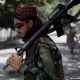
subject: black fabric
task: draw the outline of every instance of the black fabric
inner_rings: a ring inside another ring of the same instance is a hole
[[[20,15],[20,14],[15,13],[14,16],[16,18],[22,21],[31,20],[35,18],[35,16],[28,17]]]
[[[35,75],[32,73],[28,71],[25,71],[24,74],[25,78],[24,76],[24,80],[35,80]]]

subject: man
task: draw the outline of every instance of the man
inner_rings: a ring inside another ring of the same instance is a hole
[[[76,38],[75,33],[76,35],[75,30],[75,29],[70,26],[69,25],[69,30],[67,34],[67,44],[70,50],[70,52],[73,56],[74,53],[75,43],[75,36]]]
[[[43,35],[43,36],[35,41],[31,46],[31,47],[26,50],[27,54],[26,53],[26,58],[24,59],[23,60],[22,56],[18,56],[17,54],[12,54],[11,57],[8,58],[6,63],[8,64],[18,71],[18,72],[23,74],[24,75],[24,79],[27,80],[64,80],[64,77],[62,63],[62,59],[60,54],[54,42],[50,39],[48,35]],[[36,30],[40,27],[41,27],[42,23],[38,17],[37,14],[36,7],[34,7],[30,5],[29,7],[29,5],[21,8],[18,8],[16,9],[16,13],[14,17],[14,25],[15,29],[18,34],[22,39],[25,42],[35,31]]]

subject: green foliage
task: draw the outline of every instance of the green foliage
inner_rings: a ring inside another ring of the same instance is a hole
[[[45,19],[45,18],[47,15],[50,9],[50,3],[55,0],[6,0],[5,4],[3,5],[0,4],[0,27],[2,27],[11,26],[12,24],[12,18],[16,8],[19,7],[23,6],[29,3],[31,3],[38,7],[38,11],[39,9],[38,13],[40,14],[40,17]]]
[[[13,24],[12,21],[13,15],[15,11],[16,8],[19,7],[23,6],[30,3],[34,4],[37,8],[39,17],[44,21],[46,20],[49,14],[53,9],[54,11],[54,9],[57,5],[59,3],[64,2],[62,1],[66,2],[69,0],[6,0],[6,1],[5,5],[1,5],[0,3],[0,27],[3,26],[1,27],[10,26]],[[79,5],[78,9],[80,7]],[[76,11],[71,10],[74,11],[72,13]]]
[[[80,4],[79,4],[75,6],[69,10],[69,13],[74,16],[80,9]]]
[[[41,19],[44,21],[46,20],[51,11],[52,12],[52,10],[54,10],[55,7],[57,6],[58,3],[60,2],[57,0],[56,1],[52,0],[51,2],[50,0],[46,0],[46,1],[44,1],[44,5],[37,5],[38,13]],[[49,1],[49,2],[48,2]]]

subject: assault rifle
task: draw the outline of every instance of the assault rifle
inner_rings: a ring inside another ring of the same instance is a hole
[[[71,22],[75,20],[76,19],[72,16],[68,14],[67,15],[68,10],[72,8],[74,6],[80,3],[80,0],[72,0],[65,6],[61,4],[60,4],[53,10],[49,16],[47,21],[44,23],[43,24],[37,31],[35,31],[33,35],[29,37],[22,47],[17,51],[18,55],[22,56],[24,51],[29,48],[32,44],[33,43],[39,38],[48,32],[51,26],[53,25],[54,26],[52,30],[53,31],[57,30],[55,31],[57,31],[57,35],[60,36],[64,34],[62,25],[61,24],[62,19],[64,18],[68,18]],[[6,65],[2,68],[5,69],[6,69],[8,65]]]

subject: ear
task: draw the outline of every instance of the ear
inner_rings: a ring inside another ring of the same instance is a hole
[[[33,21],[31,20],[29,20],[29,28],[31,29],[33,25]]]

